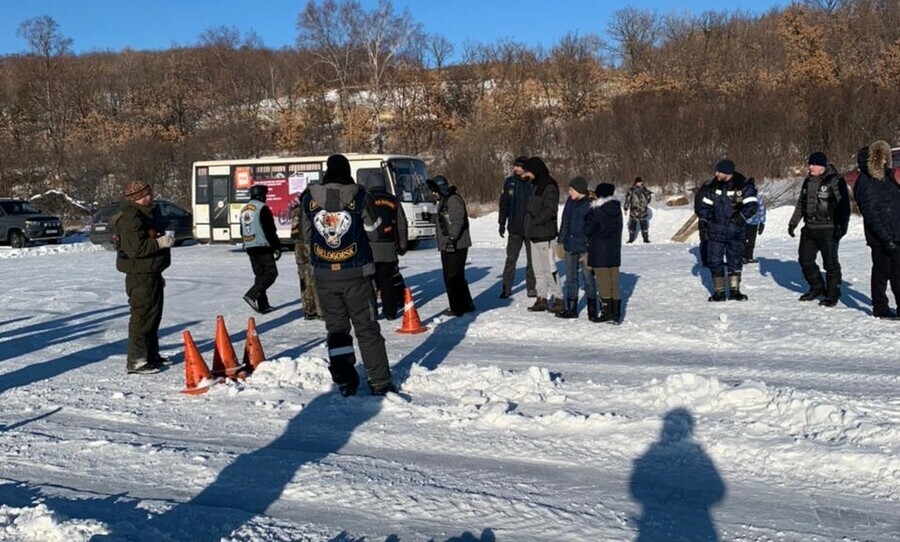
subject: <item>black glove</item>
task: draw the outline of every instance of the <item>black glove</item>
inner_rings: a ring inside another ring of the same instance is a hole
[[[397,255],[402,256],[407,252],[407,250],[398,246],[396,251]]]
[[[833,235],[834,233],[834,240],[838,241],[844,236],[846,232],[844,228],[840,225],[835,225]]]
[[[500,224],[499,227],[499,234],[502,239],[505,236],[506,228],[504,224]]]
[[[456,251],[456,239],[454,238],[447,238],[445,245],[445,247],[444,252],[449,253],[455,253]]]
[[[791,238],[795,237],[795,233],[796,225],[791,224],[788,228],[788,233]]]
[[[706,241],[708,236],[708,223],[705,221],[700,221],[698,226],[699,236],[701,241]]]
[[[897,244],[893,239],[888,241],[883,244],[883,249],[886,254],[890,256],[893,256],[897,250]]]
[[[281,252],[280,248],[278,248],[274,250],[273,256],[275,261],[278,261],[281,257]]]
[[[735,210],[731,217],[731,222],[736,225],[741,226],[745,225],[746,221],[745,217],[739,212]]]
[[[759,223],[758,228],[758,235],[762,235],[764,231],[765,227],[764,223]]]

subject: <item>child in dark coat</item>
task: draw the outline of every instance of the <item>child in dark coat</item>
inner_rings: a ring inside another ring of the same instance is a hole
[[[588,189],[587,180],[582,177],[575,177],[569,181],[568,198],[565,204],[559,229],[558,246],[565,250],[565,274],[566,305],[564,310],[555,315],[561,318],[577,318],[578,314],[577,306],[578,302],[579,274],[583,274],[589,318],[594,322],[598,318],[597,289],[593,274],[587,263],[587,237],[584,231],[585,217],[590,210],[592,196]]]
[[[602,183],[597,186],[595,191],[597,199],[592,202],[590,211],[585,218],[584,231],[588,238],[588,265],[593,269],[598,286],[601,300],[603,305],[602,314],[598,321],[618,324],[621,319],[621,294],[619,282],[619,269],[621,262],[621,255],[623,224],[623,214],[620,202],[612,197],[616,186],[610,183]]]

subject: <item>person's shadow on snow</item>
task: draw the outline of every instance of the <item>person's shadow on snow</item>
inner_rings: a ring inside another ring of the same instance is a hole
[[[700,278],[703,285],[709,293],[713,293],[713,285],[711,275],[708,271],[707,266],[703,264],[702,258],[699,245],[690,249],[690,252],[695,256],[696,261],[692,269],[692,275]]]
[[[764,277],[769,276],[780,286],[786,289],[800,294],[805,293],[808,289],[807,283],[802,274],[798,261],[786,261],[770,258],[758,257],[759,267],[759,274]]]
[[[723,500],[726,494],[726,487],[711,459],[699,444],[693,440],[694,420],[690,412],[682,407],[666,413],[659,441],[652,444],[645,454],[636,460],[630,482],[630,492],[633,498],[642,505],[643,513],[636,521],[638,532],[636,542],[668,542],[678,540],[689,540],[693,542],[715,542],[719,540],[711,514],[710,508]]]

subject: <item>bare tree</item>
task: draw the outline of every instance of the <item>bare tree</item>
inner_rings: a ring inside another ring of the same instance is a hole
[[[608,26],[608,33],[614,44],[612,51],[620,61],[622,68],[634,74],[642,71],[647,68],[650,61],[650,56],[657,41],[659,33],[659,19],[655,12],[628,7],[614,12]]]
[[[38,60],[39,68],[33,76],[35,99],[42,103],[41,117],[44,130],[51,145],[56,169],[55,174],[59,175],[64,159],[67,124],[69,114],[65,101],[65,91],[64,58],[71,53],[70,48],[73,41],[61,33],[59,25],[52,17],[45,15],[23,21],[18,28],[17,35],[25,39],[29,46],[30,51]]]

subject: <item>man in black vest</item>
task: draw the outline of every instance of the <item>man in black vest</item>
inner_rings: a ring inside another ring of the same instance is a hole
[[[268,189],[265,185],[258,184],[251,187],[249,191],[251,199],[243,208],[240,215],[242,237],[244,249],[249,257],[254,275],[254,284],[245,294],[243,298],[254,311],[264,314],[272,311],[267,295],[267,290],[277,279],[278,273],[276,261],[280,258],[280,243],[271,210],[265,205]]]
[[[359,385],[359,378],[354,366],[356,361],[351,334],[351,322],[360,348],[368,384],[373,395],[383,395],[396,389],[393,384],[384,341],[376,317],[375,294],[372,280],[374,265],[370,242],[377,240],[377,231],[380,224],[371,195],[363,188],[357,186],[352,177],[350,163],[344,155],[336,154],[328,158],[322,185],[311,185],[302,199],[302,230],[310,248],[310,256],[314,271],[321,312],[325,319],[329,352],[329,369],[334,382],[344,396],[354,395]]]
[[[358,182],[371,194],[376,212],[381,222],[377,230],[377,239],[371,243],[375,268],[374,280],[381,297],[382,313],[386,320],[393,320],[397,318],[397,312],[402,300],[405,282],[399,270],[399,256],[406,252],[408,243],[407,220],[401,203],[398,198],[387,191],[383,172],[379,170],[365,170],[360,172]]]
[[[795,236],[795,230],[802,218],[804,222],[798,250],[799,262],[804,276],[810,287],[808,291],[800,297],[799,301],[811,301],[825,295],[819,305],[833,307],[838,303],[842,278],[840,262],[838,256],[839,242],[847,230],[851,210],[847,185],[834,166],[828,163],[826,155],[821,152],[814,152],[808,158],[808,174],[804,181],[792,216],[789,222],[788,232],[791,237]],[[826,277],[824,282],[816,260],[818,252],[822,254]]]

